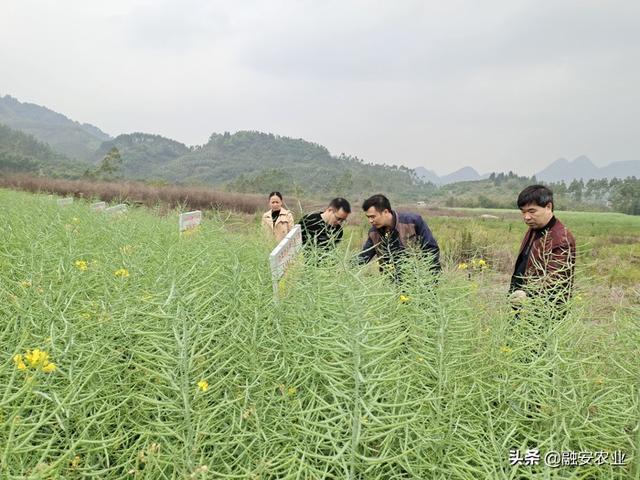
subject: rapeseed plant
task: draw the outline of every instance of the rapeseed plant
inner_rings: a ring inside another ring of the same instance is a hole
[[[472,266],[471,256],[443,256],[444,270],[435,286],[420,263],[409,263],[399,287],[374,270],[353,267],[345,240],[327,265],[305,266],[287,280],[287,295],[275,304],[266,257],[271,249],[247,233],[230,233],[220,221],[211,233],[181,244],[173,216],[150,215],[136,208],[118,222],[74,211],[85,227],[71,238],[58,228],[52,236],[38,236],[60,212],[26,195],[0,190],[0,204],[12,233],[3,247],[2,274],[14,284],[29,278],[48,295],[11,302],[11,293],[0,288],[4,315],[0,345],[12,345],[19,356],[0,369],[1,425],[0,470],[3,478],[63,478],[93,474],[101,478],[188,478],[198,470],[196,478],[345,478],[371,480],[398,478],[574,478],[634,478],[638,401],[635,389],[640,373],[633,356],[639,342],[637,308],[612,307],[614,321],[587,322],[588,304],[571,310],[566,317],[549,323],[549,306],[533,304],[515,317],[505,299],[504,271]],[[547,469],[508,466],[511,445],[561,450],[627,450],[627,465]],[[90,275],[69,279],[63,275],[69,252],[91,258],[98,255],[102,264],[141,272],[127,288],[113,288],[111,275]],[[38,344],[64,365],[64,374],[43,375],[26,360],[44,357],[22,347]],[[123,262],[120,246],[132,244],[140,254]],[[27,208],[43,210],[28,223],[18,220]],[[455,275],[456,259],[467,258],[467,272]],[[400,295],[410,297],[410,308],[399,308]],[[438,236],[444,253],[451,238]],[[38,343],[51,334],[55,347]],[[5,258],[29,259],[13,266]],[[28,243],[39,238],[35,250]],[[94,321],[82,318],[89,311]]]

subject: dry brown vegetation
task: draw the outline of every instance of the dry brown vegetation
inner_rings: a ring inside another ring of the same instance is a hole
[[[252,194],[242,194],[219,191],[204,187],[188,186],[156,186],[135,182],[96,182],[84,180],[69,180],[16,174],[0,177],[0,186],[23,191],[46,193],[92,199],[97,199],[109,202],[117,201],[154,207],[161,205],[171,208],[178,206],[188,209],[201,209],[228,210],[249,213],[265,210],[266,202],[265,196]]]

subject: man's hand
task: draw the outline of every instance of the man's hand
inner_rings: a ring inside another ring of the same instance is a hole
[[[519,289],[512,292],[509,297],[509,300],[512,305],[518,305],[522,304],[527,297],[527,295],[525,291]]]

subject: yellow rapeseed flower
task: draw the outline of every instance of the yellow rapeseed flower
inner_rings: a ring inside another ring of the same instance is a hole
[[[406,295],[400,295],[399,300],[400,303],[407,303],[410,299],[410,297]]]
[[[87,261],[83,260],[76,260],[75,263],[76,268],[81,271],[84,271],[88,269],[88,265]]]
[[[14,355],[13,360],[16,366],[20,370],[25,370],[30,369],[35,370],[39,369],[46,373],[50,373],[56,370],[56,365],[52,362],[49,361],[49,354],[45,351],[44,351],[38,348],[31,350],[27,350],[25,354],[18,354]]]
[[[117,277],[124,278],[129,277],[129,272],[127,269],[121,268],[114,272],[114,275]]]
[[[34,368],[49,362],[48,361],[49,356],[47,352],[43,351],[38,348],[31,350],[27,350],[27,353],[25,354],[25,358],[28,363],[30,367]]]
[[[76,455],[70,462],[70,469],[72,470],[76,470],[79,468],[81,461],[81,457],[78,455]]]
[[[75,217],[73,217],[72,220],[73,223],[76,224],[80,223],[80,222],[79,218]]]
[[[295,396],[297,392],[297,388],[292,386],[287,389],[287,394],[290,396]]]
[[[51,362],[47,362],[46,364],[42,366],[42,371],[46,373],[51,373],[55,371],[56,370],[56,366],[55,364]]]
[[[32,284],[30,280],[24,280],[20,281],[20,286],[24,288],[28,288],[32,286]]]
[[[500,350],[502,352],[500,353],[508,354],[512,353],[512,349],[509,347],[505,345],[503,345]]]
[[[468,266],[466,263],[462,262],[460,264],[459,262],[458,269],[461,270],[465,270],[469,267]]]
[[[242,417],[244,420],[248,419],[251,415],[255,414],[255,408],[256,407],[252,406],[243,411],[242,416]]]
[[[13,358],[13,360],[16,366],[19,370],[26,370],[26,365],[23,360],[23,356],[20,354],[16,354]]]
[[[485,268],[487,265],[486,261],[482,259],[479,259],[478,262],[478,266],[481,268]]]
[[[205,392],[208,390],[209,386],[208,382],[206,380],[202,379],[197,384],[198,388],[203,392]]]

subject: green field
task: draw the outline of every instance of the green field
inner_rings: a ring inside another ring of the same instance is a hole
[[[499,479],[542,478],[617,479],[640,478],[640,346],[639,258],[640,216],[561,212],[557,214],[574,233],[580,246],[576,295],[565,319],[552,323],[547,306],[530,302],[516,321],[505,297],[509,271],[524,229],[516,212],[495,212],[502,220],[480,220],[475,212],[426,218],[442,248],[445,271],[435,285],[419,261],[409,262],[402,286],[395,285],[372,268],[357,268],[350,259],[363,240],[366,224],[354,221],[336,254],[319,267],[299,262],[283,284],[281,302],[274,303],[267,257],[272,246],[257,234],[257,225],[245,218],[207,212],[199,232],[179,237],[176,211],[166,215],[140,208],[116,218],[90,211],[85,201],[62,208],[46,196],[0,190],[0,478],[263,479]],[[594,458],[580,466],[544,467],[542,458],[550,452],[599,452],[600,464]],[[509,449],[539,449],[540,465],[510,466]],[[485,259],[489,268],[458,270],[458,262]]]

